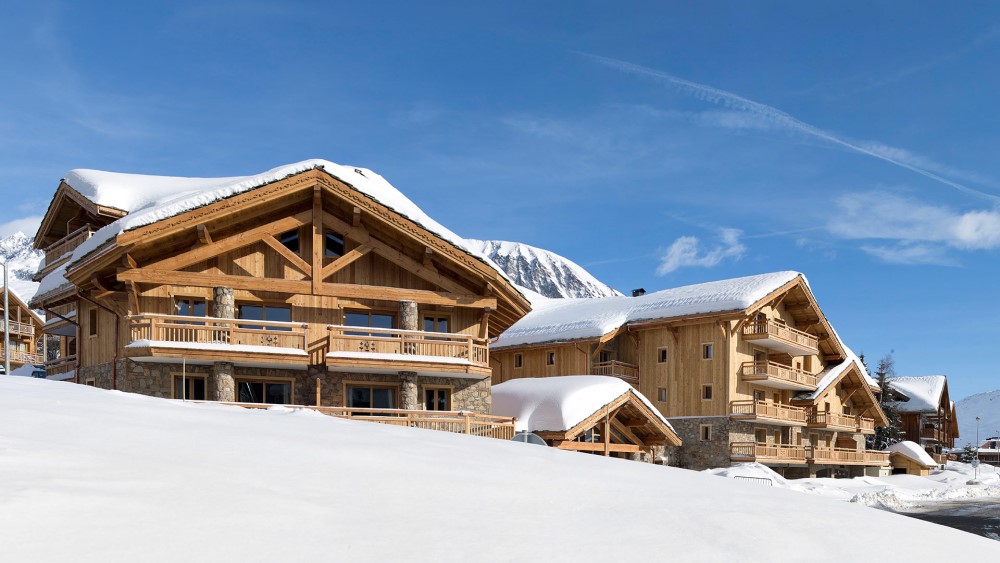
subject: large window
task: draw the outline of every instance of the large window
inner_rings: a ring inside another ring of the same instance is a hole
[[[299,255],[301,249],[299,231],[298,229],[280,234],[278,238],[279,242],[291,251]]]
[[[324,255],[327,257],[337,258],[343,256],[345,252],[345,244],[343,235],[332,231],[326,231],[324,237]]]
[[[283,305],[239,304],[237,315],[239,319],[253,321],[257,320],[291,322],[291,306]],[[242,328],[286,331],[290,331],[291,327],[280,327],[256,325],[244,323],[239,323]]]
[[[423,330],[426,332],[450,333],[450,318],[446,316],[436,315],[425,315],[423,318]]]
[[[390,409],[396,408],[396,402],[397,388],[393,386],[384,386],[365,384],[353,384],[347,386],[347,399],[348,407],[353,408]]]
[[[253,403],[280,404],[291,404],[291,397],[292,387],[290,382],[284,381],[242,380],[236,380],[237,392],[237,398],[238,402]]]
[[[424,404],[425,410],[434,411],[451,411],[451,391],[447,388],[424,388]]]
[[[176,300],[176,314],[180,316],[187,316],[202,317],[206,316],[207,309],[205,300],[201,299],[184,297],[178,297]]]
[[[395,316],[389,313],[366,311],[361,312],[357,311],[349,311],[345,313],[345,325],[353,327],[362,327],[386,329],[390,329],[395,328]],[[359,336],[372,336],[372,333],[361,331],[350,331],[345,334]],[[384,334],[376,333],[375,336],[384,336]]]
[[[190,377],[174,376],[174,398],[193,400],[206,400],[206,379],[203,377]]]

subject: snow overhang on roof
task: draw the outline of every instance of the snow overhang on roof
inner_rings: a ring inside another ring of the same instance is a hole
[[[600,338],[627,323],[694,315],[732,312],[742,313],[759,301],[803,274],[792,271],[777,272],[690,285],[656,292],[637,297],[613,297],[546,300],[535,304],[535,309],[502,334],[492,348],[497,349],[516,346]]]
[[[929,376],[893,376],[887,378],[887,384],[899,393],[909,398],[909,400],[893,403],[899,412],[910,413],[936,412],[941,403],[943,394],[947,383],[947,376],[941,375],[933,375]]]

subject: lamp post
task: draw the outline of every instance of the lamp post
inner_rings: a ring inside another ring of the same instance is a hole
[[[4,360],[4,375],[10,375],[10,350],[9,327],[9,300],[8,265],[6,261],[3,264],[4,305],[4,344],[3,348]]]
[[[973,479],[967,482],[968,485],[979,485],[982,483],[978,479],[978,468],[980,464],[979,449],[980,451],[979,444],[980,444],[979,435],[980,417],[976,416],[977,427],[976,436],[976,456],[971,463],[975,471]]]

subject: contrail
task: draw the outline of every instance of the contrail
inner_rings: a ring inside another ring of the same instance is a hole
[[[582,52],[577,53],[599,63],[624,72],[653,78],[664,82],[701,100],[728,108],[755,114],[783,126],[826,141],[858,153],[873,157],[911,171],[951,187],[964,193],[996,202],[1000,202],[1000,197],[977,190],[943,177],[924,169],[879,153],[840,138],[829,132],[801,121],[774,107],[751,100],[731,92],[683,79],[658,70],[616,59]]]

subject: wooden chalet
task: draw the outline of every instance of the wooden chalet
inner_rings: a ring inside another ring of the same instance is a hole
[[[656,462],[662,460],[665,448],[681,446],[681,441],[667,420],[632,387],[616,378],[597,376],[567,376],[565,377],[516,379],[493,387],[493,415],[513,417],[516,430],[531,432],[540,437],[551,447],[594,454]]]
[[[634,386],[669,419],[685,445],[673,457],[674,463],[695,469],[728,466],[731,462],[758,461],[791,476],[876,473],[888,466],[887,453],[866,451],[864,437],[887,422],[872,392],[874,384],[856,357],[844,346],[820,308],[805,278],[797,272],[779,272],[676,288],[631,298],[621,297],[543,303],[503,334],[491,348],[494,385],[518,378],[560,376],[582,373],[618,377]]]
[[[531,305],[483,256],[464,246],[464,241],[434,221],[373,171],[316,160],[284,166],[255,176],[212,179],[156,177],[83,170],[71,171],[60,185],[36,236],[36,246],[47,251],[39,276],[42,286],[32,304],[48,312],[50,333],[61,337],[60,352],[48,365],[51,372],[72,371],[79,383],[164,397],[381,409],[489,411],[489,341],[524,315]]]
[[[900,429],[903,433],[904,439],[919,444],[941,464],[946,457],[945,450],[954,448],[956,440],[959,436],[958,422],[954,403],[950,398],[946,375],[933,375],[931,376],[894,376],[887,378],[887,384],[891,388],[893,397],[899,399],[893,403],[900,416]]]
[[[44,364],[44,355],[45,345],[42,336],[42,330],[44,323],[40,316],[34,311],[19,297],[14,290],[8,291],[10,309],[9,314],[9,328],[7,332],[10,340],[9,348],[4,348],[3,341],[3,304],[2,293],[0,293],[0,367],[9,355],[11,370],[27,364],[38,365]],[[0,292],[4,291],[0,285]]]
[[[943,463],[935,459],[918,444],[907,440],[891,445],[888,449],[893,474],[906,474],[920,476],[927,476],[933,470]]]

